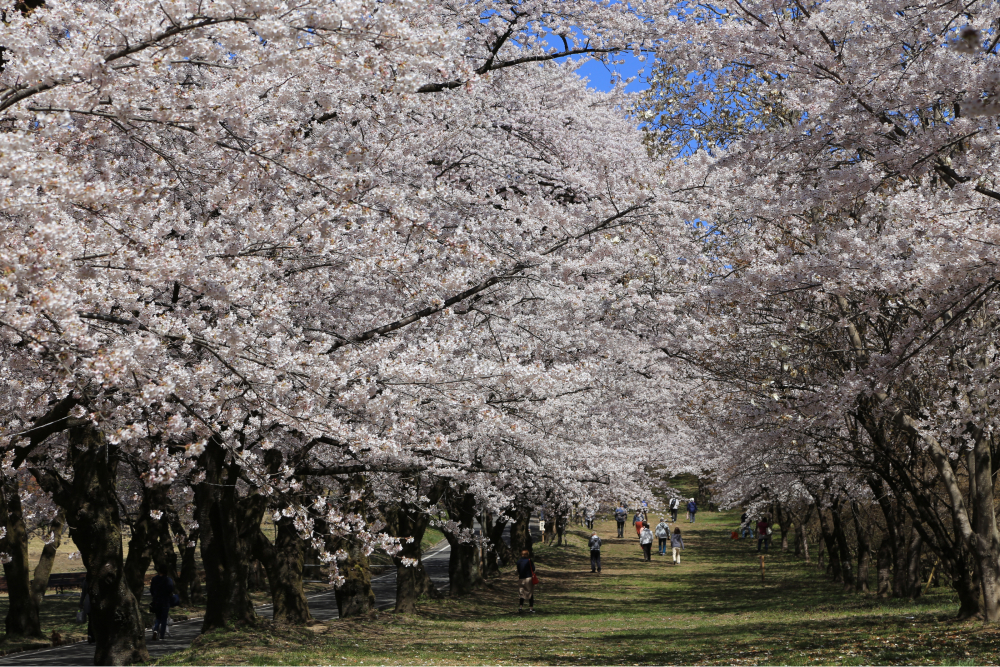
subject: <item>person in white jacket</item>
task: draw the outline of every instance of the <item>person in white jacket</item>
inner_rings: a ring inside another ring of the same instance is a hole
[[[639,541],[643,551],[644,557],[644,561],[651,561],[651,548],[653,540],[653,532],[650,530],[648,522],[644,521],[642,523],[642,528],[639,535]]]
[[[662,516],[655,529],[655,534],[658,539],[658,554],[662,556],[666,554],[667,544],[670,534],[670,526]]]

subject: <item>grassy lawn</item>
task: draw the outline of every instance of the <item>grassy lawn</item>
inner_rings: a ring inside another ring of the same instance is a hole
[[[415,617],[381,613],[362,619],[329,621],[307,628],[276,627],[263,622],[257,629],[215,633],[200,637],[192,648],[163,659],[160,664],[794,664],[996,664],[1000,655],[1000,631],[976,621],[957,623],[950,620],[957,608],[954,597],[944,588],[933,589],[917,603],[845,594],[816,570],[790,555],[772,552],[767,559],[766,581],[762,583],[755,541],[730,539],[735,515],[703,511],[694,525],[680,521],[687,548],[679,567],[654,554],[652,563],[643,563],[634,531],[618,541],[612,521],[598,522],[598,530],[605,539],[603,575],[591,575],[585,533],[574,528],[565,547],[536,547],[537,570],[542,582],[536,594],[536,615],[518,615],[515,576],[510,570],[477,595],[465,599],[422,602]]]

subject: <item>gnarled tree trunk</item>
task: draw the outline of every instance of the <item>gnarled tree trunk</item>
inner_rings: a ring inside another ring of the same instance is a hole
[[[225,464],[225,450],[217,443],[210,439],[199,461],[206,477],[195,489],[202,558],[205,569],[205,583],[207,591],[207,602],[202,631],[225,627],[228,623],[255,624],[256,616],[247,588],[247,581],[251,550],[243,524],[236,492],[238,469],[235,463]]]
[[[273,618],[275,622],[302,625],[308,623],[312,618],[303,587],[304,554],[305,544],[290,518],[283,518],[277,524],[276,540],[273,545],[258,525],[253,552],[263,565],[267,573],[273,608]]]
[[[87,590],[90,594],[92,626],[96,642],[94,661],[96,665],[124,665],[149,661],[144,638],[144,625],[138,602],[125,579],[121,520],[115,486],[118,461],[100,432],[88,424],[69,428],[68,458],[74,474],[72,482],[68,482],[48,471],[31,469],[42,488],[50,492],[63,511],[88,573]]]
[[[7,636],[41,636],[38,602],[32,595],[29,580],[28,537],[19,494],[19,484],[16,476],[11,478],[3,477],[0,483],[0,526],[5,526],[6,534],[0,542],[0,549],[8,554],[9,560],[3,564],[8,590],[8,610],[5,624]]]
[[[49,524],[50,532],[50,541],[46,542],[34,572],[31,584],[31,594],[35,605],[40,607],[41,601],[47,588],[55,557],[60,544],[65,521],[61,513]]]
[[[467,595],[483,586],[484,582],[480,573],[479,563],[480,551],[475,541],[462,542],[455,534],[447,532],[445,534],[451,548],[449,563],[449,578],[450,586],[449,595],[454,596]],[[458,489],[450,488],[445,495],[451,519],[459,523],[460,530],[473,530],[476,512],[476,500],[474,495]]]

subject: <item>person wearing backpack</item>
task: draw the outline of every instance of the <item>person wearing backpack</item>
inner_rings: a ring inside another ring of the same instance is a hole
[[[687,505],[687,509],[689,517],[689,522],[695,522],[696,514],[697,510],[697,506],[694,498],[691,498]]]
[[[601,573],[601,548],[602,542],[596,530],[595,530],[589,540],[590,556],[591,561],[592,573]]]
[[[519,582],[519,603],[518,614],[523,613],[523,606],[526,598],[529,603],[528,613],[534,613],[533,605],[534,601],[533,594],[534,586],[537,580],[534,565],[527,549],[521,551],[521,557],[516,564]]]
[[[150,592],[152,599],[150,609],[155,617],[152,635],[152,641],[157,641],[162,637],[167,637],[167,619],[174,594],[174,582],[167,574],[167,568],[165,562],[156,566],[156,574],[152,579],[150,585]]]
[[[617,538],[623,538],[624,527],[627,517],[627,511],[622,503],[615,511],[615,518],[617,525]]]
[[[639,537],[640,546],[642,547],[645,562],[651,561],[651,548],[653,540],[653,534],[649,527],[648,521],[642,521]]]
[[[685,548],[681,534],[681,530],[676,526],[671,537],[673,564],[679,565],[681,561],[679,552]]]
[[[770,541],[771,541],[770,536],[772,532],[771,523],[768,516],[763,516],[757,523],[757,534],[758,540],[757,551],[761,553],[761,548],[762,544],[764,553],[768,552]]]
[[[677,519],[677,515],[679,508],[680,501],[675,497],[670,500],[669,506],[671,517],[671,522],[676,523]]]
[[[662,516],[659,525],[658,523],[655,529],[655,534],[658,539],[658,554],[661,556],[665,555],[667,547],[666,545],[670,535],[670,527]]]

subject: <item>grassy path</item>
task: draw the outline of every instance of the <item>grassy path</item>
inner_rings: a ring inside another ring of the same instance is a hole
[[[944,588],[934,589],[917,603],[878,600],[872,597],[845,594],[813,568],[793,556],[773,552],[767,559],[767,580],[762,584],[755,542],[729,539],[734,523],[733,514],[701,512],[697,523],[680,522],[687,548],[680,567],[654,554],[652,563],[643,563],[634,531],[618,541],[612,521],[596,524],[604,542],[604,573],[590,574],[585,531],[574,529],[564,547],[540,547],[535,551],[541,585],[536,592],[536,615],[518,615],[515,576],[510,570],[480,594],[466,599],[425,602],[413,618],[384,613],[366,619],[336,620],[304,630],[264,625],[254,630],[212,634],[200,638],[191,649],[162,660],[162,664],[712,664],[996,664],[1000,656],[1000,631],[977,622],[955,623],[950,620],[956,608],[954,597]]]

